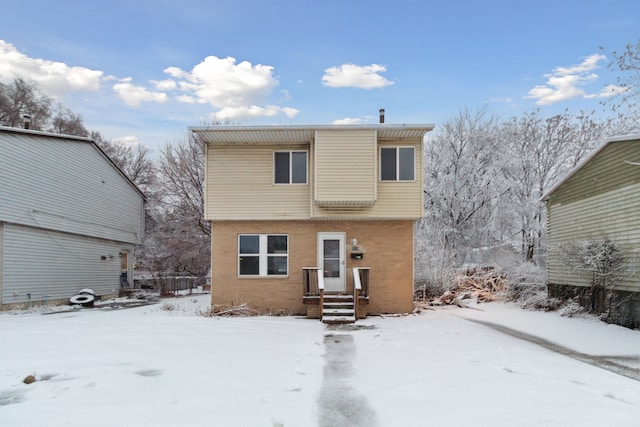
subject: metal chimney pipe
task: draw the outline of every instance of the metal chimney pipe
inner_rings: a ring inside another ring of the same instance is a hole
[[[24,114],[22,115],[23,121],[24,129],[30,129],[30,125],[31,119],[30,115],[26,114]]]
[[[380,109],[379,112],[379,122],[380,124],[384,124],[385,122],[385,111],[384,109]]]

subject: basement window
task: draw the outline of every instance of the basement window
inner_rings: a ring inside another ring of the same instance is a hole
[[[278,151],[274,153],[274,184],[307,184],[307,151]]]
[[[271,235],[263,234],[240,234],[238,242],[238,272],[239,276],[286,276],[288,273],[288,235],[275,234]]]
[[[381,181],[415,181],[415,147],[411,146],[400,146],[398,147],[382,147],[380,150],[380,177]]]

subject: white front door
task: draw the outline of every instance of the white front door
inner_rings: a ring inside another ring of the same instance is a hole
[[[343,292],[346,290],[345,269],[345,233],[324,233],[318,233],[318,265],[322,267],[324,280],[325,291],[330,292]]]

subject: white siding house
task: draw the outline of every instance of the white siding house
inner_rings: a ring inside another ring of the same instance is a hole
[[[119,289],[123,272],[131,283],[134,251],[135,245],[141,243],[144,231],[144,195],[101,150],[91,139],[10,128],[0,127],[0,310],[32,303],[66,301],[83,288],[91,288],[100,296],[114,295]]]

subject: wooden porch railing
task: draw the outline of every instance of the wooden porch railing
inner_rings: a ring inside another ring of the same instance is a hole
[[[319,295],[320,287],[320,282],[322,282],[322,287],[324,288],[323,278],[324,278],[322,274],[318,273],[322,271],[322,267],[303,267],[303,288],[304,296],[315,296]]]
[[[322,322],[322,309],[324,301],[324,277],[321,267],[303,267],[303,290],[304,296],[319,296],[320,319]]]
[[[353,277],[354,283],[353,290],[353,294],[354,312],[357,319],[358,313],[358,309],[359,301],[360,297],[368,297],[369,287],[369,268],[367,267],[359,268],[354,266],[353,271]]]
[[[306,300],[307,296],[311,302],[317,299],[320,310],[320,321],[323,316],[324,296],[325,291],[323,269],[320,267],[303,267],[303,294]],[[369,291],[369,276],[370,268],[366,267],[356,267],[352,269],[353,273],[353,304],[355,314],[357,317],[358,307],[362,299],[364,304],[368,303]]]
[[[360,288],[357,296],[362,297],[369,297],[369,277],[370,267],[361,267],[357,268],[353,268],[354,283],[360,283]],[[354,291],[354,297],[356,294],[354,289]]]

